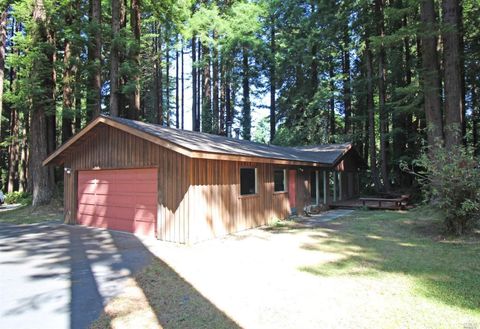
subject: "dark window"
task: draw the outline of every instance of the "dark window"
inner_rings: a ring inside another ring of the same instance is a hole
[[[241,168],[240,171],[240,194],[243,195],[249,195],[256,194],[256,169],[254,168]]]
[[[274,170],[274,191],[277,192],[281,192],[285,191],[286,179],[285,170]]]

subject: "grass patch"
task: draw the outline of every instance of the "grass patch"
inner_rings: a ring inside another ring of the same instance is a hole
[[[158,328],[181,329],[240,328],[237,324],[208,300],[163,261],[154,258],[152,264],[136,275],[124,293],[109,302],[100,318],[92,324],[91,329],[115,328]]]
[[[34,207],[27,205],[23,205],[18,208],[4,211],[0,212],[0,223],[23,224],[31,224],[45,221],[58,220],[62,220],[63,216],[62,207],[59,201],[55,200],[48,205]]]
[[[327,223],[316,229],[316,241],[302,247],[315,252],[329,253],[337,256],[335,260],[314,265],[301,267],[300,270],[320,277],[340,279],[352,283],[370,281],[373,286],[362,292],[367,296],[378,287],[381,297],[378,302],[391,304],[393,308],[400,310],[422,304],[435,313],[450,312],[453,317],[449,323],[444,323],[439,327],[447,327],[455,323],[460,328],[465,319],[475,319],[475,324],[480,326],[480,234],[478,230],[467,236],[455,237],[444,234],[442,220],[439,214],[427,208],[421,208],[407,212],[381,211],[357,211],[345,218],[339,220],[337,226]],[[424,312],[411,322],[434,327],[440,325],[433,315],[426,319]],[[303,228],[292,226],[292,230]],[[285,226],[280,229],[285,233]],[[328,233],[323,235],[318,232]]]

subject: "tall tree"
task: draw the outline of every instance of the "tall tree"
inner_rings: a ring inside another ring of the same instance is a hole
[[[210,50],[208,46],[206,41],[202,41],[202,87],[202,110],[201,114],[202,124],[202,132],[212,133],[212,112],[211,79],[210,71],[211,67],[211,61]]]
[[[242,116],[241,120],[242,128],[242,137],[247,140],[251,140],[251,112],[250,89],[250,81],[249,58],[249,52],[247,46],[243,46],[242,53],[242,81],[243,97]]]
[[[377,59],[378,65],[378,78],[379,105],[380,137],[381,169],[381,172],[383,180],[383,186],[387,192],[390,190],[390,181],[388,167],[388,147],[387,143],[388,125],[388,115],[386,105],[387,92],[386,87],[386,53],[383,41],[385,34],[384,11],[384,4],[383,0],[375,0],[375,8],[377,31],[377,35],[380,39],[380,42]]]
[[[213,47],[212,56],[212,80],[213,84],[212,103],[212,133],[217,134],[220,132],[219,125],[220,114],[219,107],[219,96],[220,92],[219,90],[220,86],[219,75],[219,57],[217,45],[217,35],[216,31],[213,31],[213,42],[212,49]]]
[[[87,102],[87,110],[89,118],[94,118],[100,115],[101,109],[102,65],[102,59],[101,55],[102,51],[102,44],[101,23],[102,11],[101,0],[89,0],[89,25],[88,59],[89,67],[88,77]]]
[[[433,0],[421,0],[420,5],[420,10],[422,26],[423,30],[421,35],[422,57],[422,83],[424,98],[424,104],[427,123],[427,133],[429,145],[433,147],[438,143],[443,141],[443,123],[441,107],[441,84],[440,80],[437,47],[437,17]]]
[[[365,60],[366,70],[367,90],[367,94],[368,122],[368,127],[370,159],[370,167],[372,178],[375,188],[378,192],[380,189],[380,183],[377,165],[376,141],[375,124],[375,109],[374,100],[373,77],[373,62],[372,55],[369,42],[367,37],[365,41]]]
[[[198,91],[197,90],[197,59],[196,48],[197,50],[196,43],[196,38],[194,35],[191,40],[191,47],[192,53],[191,51],[192,63],[192,112],[191,110],[192,116],[192,130],[195,131],[199,131],[199,127],[197,124],[197,98],[196,96]]]
[[[4,83],[5,61],[6,48],[7,32],[7,27],[6,29],[7,21],[7,8],[2,8],[0,15],[0,141],[2,141],[3,137],[2,125],[3,117],[3,93]],[[0,183],[0,189],[1,187],[1,181]]]
[[[111,64],[110,73],[110,114],[113,116],[119,116],[120,112],[120,101],[121,93],[120,74],[121,46],[121,38],[120,33],[125,21],[125,9],[123,1],[112,1],[112,13],[111,17],[112,35],[112,45],[110,51],[110,60]]]
[[[141,7],[140,0],[131,0],[131,16],[130,21],[131,27],[133,34],[134,40],[134,44],[132,54],[132,60],[134,64],[134,73],[132,78],[134,85],[134,89],[131,98],[129,107],[130,117],[134,119],[138,119],[140,115],[141,108],[140,101],[141,103],[140,90],[140,65],[141,31]]]
[[[64,55],[63,62],[64,60],[63,80],[63,97],[62,120],[62,142],[64,142],[70,138],[73,133],[74,101],[73,86],[75,75],[74,68],[75,70],[75,54],[73,54],[73,42],[70,34],[66,34],[64,42]],[[71,3],[70,2],[66,9],[65,22],[66,27],[73,30],[74,19],[76,6]]]
[[[462,141],[463,111],[463,104],[464,104],[462,88],[462,70],[460,66],[460,43],[461,33],[459,18],[460,15],[459,0],[442,0],[443,21],[444,25],[442,35],[444,55],[444,69],[445,103],[445,143],[447,147],[457,145]]]
[[[275,25],[275,17],[273,12],[270,17],[270,78],[270,142],[274,141],[276,130],[276,64],[275,60],[276,48]]]
[[[47,167],[42,166],[42,160],[46,158],[48,145],[47,136],[47,112],[53,111],[52,96],[54,87],[52,78],[53,74],[53,66],[52,57],[53,49],[49,42],[46,7],[43,0],[35,0],[34,4],[33,13],[32,43],[38,50],[40,55],[34,61],[32,79],[35,85],[39,87],[38,91],[33,93],[31,101],[32,105],[30,135],[30,169],[29,171],[32,183],[33,193],[32,205],[36,206],[47,203],[51,200],[53,193],[52,181],[49,177],[49,171]]]

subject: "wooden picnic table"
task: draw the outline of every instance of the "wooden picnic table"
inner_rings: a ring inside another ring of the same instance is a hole
[[[400,197],[394,198],[388,198],[368,197],[363,197],[358,200],[362,201],[362,205],[365,206],[367,202],[378,202],[378,207],[382,209],[382,202],[394,203],[396,209],[405,209],[406,206],[409,199],[409,195],[405,195]]]

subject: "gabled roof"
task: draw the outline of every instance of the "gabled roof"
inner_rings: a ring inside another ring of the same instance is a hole
[[[264,144],[216,135],[164,127],[159,125],[115,117],[111,117],[102,115],[93,121],[49,156],[42,164],[47,165],[51,163],[63,164],[64,151],[79,140],[97,125],[105,124],[119,129],[192,158],[198,158],[260,162],[269,162],[283,164],[292,164],[329,167],[336,165],[351,148],[351,143],[340,144],[318,145],[303,147],[284,147]]]

